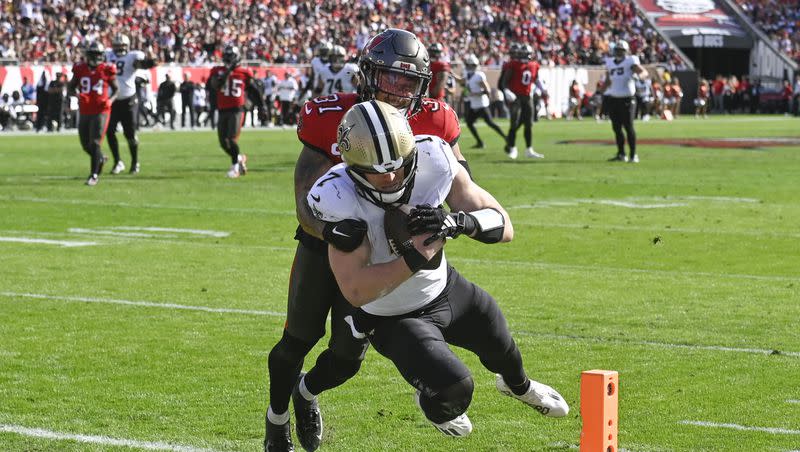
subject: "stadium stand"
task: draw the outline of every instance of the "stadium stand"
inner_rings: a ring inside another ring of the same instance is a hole
[[[757,26],[764,31],[774,44],[778,48],[795,61],[800,63],[800,1],[796,0],[737,0],[735,1]]]
[[[483,64],[496,64],[502,61],[512,41],[530,42],[544,66],[600,64],[611,42],[618,37],[626,39],[643,63],[663,63],[672,68],[681,67],[680,58],[638,13],[632,3],[620,0],[529,0],[406,1],[351,2],[340,0],[294,2],[286,0],[242,2],[184,0],[175,2],[132,0],[43,0],[6,2],[0,15],[0,58],[28,63],[74,62],[81,56],[77,49],[82,41],[99,39],[108,45],[114,33],[124,32],[130,35],[134,49],[152,49],[161,61],[188,64],[201,64],[219,60],[221,48],[228,42],[236,42],[243,50],[245,59],[276,63],[308,63],[313,55],[311,49],[321,40],[330,40],[346,46],[349,55],[354,56],[370,35],[381,28],[413,24],[411,30],[425,42],[443,42],[452,60],[470,53],[476,54]]]

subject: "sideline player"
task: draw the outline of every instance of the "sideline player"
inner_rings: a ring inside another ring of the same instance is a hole
[[[423,97],[430,81],[429,56],[414,34],[400,29],[388,29],[373,37],[365,46],[359,60],[361,75],[358,94],[337,94],[313,99],[304,105],[299,118],[298,137],[303,144],[295,169],[295,190],[297,215],[300,223],[295,237],[298,243],[290,278],[286,326],[282,337],[269,353],[270,403],[267,411],[265,449],[270,452],[292,450],[288,405],[291,396],[294,405],[298,437],[303,447],[310,451],[319,447],[322,431],[322,421],[315,395],[340,385],[356,374],[359,369],[368,345],[366,340],[355,340],[343,318],[353,310],[341,294],[329,266],[327,241],[345,250],[363,232],[358,223],[327,224],[317,220],[305,200],[319,177],[342,160],[337,145],[337,128],[345,112],[353,105],[362,100],[380,99],[404,110],[415,133],[435,135],[449,143],[461,164],[467,167],[457,143],[460,133],[458,119],[454,111],[445,103]],[[320,354],[314,367],[304,377],[299,378],[305,357],[325,332],[325,322],[331,310],[331,338],[327,349]]]
[[[313,92],[319,92],[321,96],[328,96],[335,93],[357,93],[358,77],[359,70],[356,64],[346,62],[346,51],[344,47],[336,45],[331,51],[329,57],[329,64],[322,68],[317,81],[318,85]]]
[[[114,161],[114,165],[110,173],[116,175],[125,170],[125,165],[120,157],[118,141],[116,135],[117,124],[121,123],[131,156],[130,174],[137,174],[140,170],[138,155],[138,148],[139,142],[136,134],[138,105],[136,91],[136,73],[138,69],[149,69],[156,66],[155,59],[145,57],[144,52],[136,50],[130,51],[130,40],[127,35],[120,33],[114,37],[111,50],[106,54],[106,62],[116,65],[119,88],[119,94],[116,100],[112,105],[108,129],[108,142]]]
[[[316,97],[320,95],[320,93],[317,89],[321,81],[320,76],[323,72],[324,68],[329,64],[329,58],[333,45],[328,41],[321,41],[316,48],[316,56],[311,60],[310,64],[311,70],[309,88],[313,90],[312,97]]]
[[[509,158],[516,159],[518,155],[516,144],[516,132],[522,125],[526,146],[526,156],[530,158],[544,158],[544,155],[534,151],[532,143],[533,104],[532,95],[532,85],[539,87],[544,94],[544,89],[540,84],[538,80],[539,63],[531,60],[533,52],[531,46],[526,44],[520,44],[511,48],[517,51],[510,52],[510,60],[503,65],[498,83],[498,87],[511,102],[511,108],[510,129],[507,136],[506,152]]]
[[[377,351],[392,361],[405,380],[416,389],[416,401],[428,420],[445,435],[463,437],[472,432],[472,424],[466,412],[472,400],[474,385],[470,371],[448,346],[453,345],[475,352],[485,368],[496,374],[496,386],[501,393],[521,401],[542,414],[551,417],[565,417],[570,409],[561,395],[551,387],[531,380],[525,372],[521,355],[496,300],[483,289],[461,276],[447,261],[443,240],[463,235],[487,244],[510,242],[513,237],[513,227],[507,213],[493,196],[473,182],[461,169],[445,141],[430,135],[414,135],[403,114],[388,104],[377,101],[358,103],[347,112],[339,128],[338,142],[344,162],[322,176],[309,194],[308,203],[320,219],[327,222],[358,221],[366,223],[367,233],[352,251],[329,248],[330,265],[341,290],[351,304],[359,308],[349,319],[354,336],[367,336]],[[405,206],[416,206],[407,214],[398,212]],[[452,213],[440,208],[446,201]]]
[[[614,49],[614,56],[606,59],[606,83],[604,93],[607,100],[607,114],[611,120],[617,147],[617,154],[608,160],[635,163],[639,163],[639,157],[636,151],[636,135],[634,127],[634,119],[636,111],[636,104],[634,98],[636,92],[635,85],[635,78],[648,79],[648,73],[640,64],[639,57],[629,54],[629,44],[623,40],[618,40]],[[626,134],[630,152],[628,157],[625,153],[625,148]]]
[[[451,64],[443,57],[444,47],[442,44],[437,42],[429,46],[428,50],[431,60],[430,68],[431,68],[432,77],[429,89],[429,97],[440,101],[444,101],[446,97],[453,94],[455,90],[454,84],[450,84],[451,81],[462,82],[461,77],[456,76],[452,69]]]
[[[68,85],[68,92],[78,94],[80,117],[78,127],[79,135],[82,148],[91,158],[91,167],[90,174],[85,184],[89,186],[96,186],[107,158],[102,152],[101,148],[108,124],[111,106],[118,94],[119,88],[116,78],[116,70],[114,66],[104,62],[104,47],[100,42],[94,41],[87,44],[84,50],[85,61],[77,64],[72,69],[73,77]]]
[[[478,69],[479,63],[477,56],[470,54],[465,59],[464,63],[466,70],[465,80],[469,95],[469,107],[467,111],[466,123],[470,131],[475,138],[477,142],[474,148],[484,148],[484,143],[474,125],[479,118],[484,120],[488,126],[500,135],[505,142],[506,136],[497,124],[493,121],[489,111],[490,101],[489,97],[490,89],[484,72]]]
[[[236,178],[247,173],[247,156],[240,152],[238,141],[245,114],[245,103],[248,89],[257,93],[249,98],[256,100],[261,118],[265,115],[261,91],[252,72],[248,69],[240,66],[240,51],[235,45],[227,45],[222,54],[223,65],[212,68],[209,76],[208,85],[213,93],[216,93],[216,104],[219,114],[217,127],[220,146],[231,158],[232,165],[226,176],[230,178]]]

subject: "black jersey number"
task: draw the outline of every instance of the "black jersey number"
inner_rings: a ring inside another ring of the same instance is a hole
[[[341,79],[327,79],[326,82],[328,86],[328,92],[334,93],[335,92],[339,92],[343,91],[342,83]]]

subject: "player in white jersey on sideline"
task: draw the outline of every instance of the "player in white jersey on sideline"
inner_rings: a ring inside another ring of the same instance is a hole
[[[635,163],[639,163],[639,157],[636,151],[636,136],[633,123],[636,113],[636,96],[635,78],[646,79],[649,73],[640,65],[639,57],[629,54],[629,44],[623,40],[618,40],[613,50],[614,56],[606,59],[606,66],[607,72],[604,94],[607,100],[606,111],[611,120],[616,140],[617,154],[609,160]],[[630,155],[626,156],[624,148],[627,134]]]
[[[489,109],[490,103],[490,90],[485,73],[479,69],[479,61],[476,55],[470,54],[465,58],[464,63],[466,70],[464,79],[469,95],[464,101],[469,100],[469,107],[466,112],[466,122],[470,131],[477,141],[473,148],[484,148],[484,143],[474,125],[479,118],[484,120],[489,127],[499,134],[504,142],[508,139],[498,125],[493,122]]]
[[[127,141],[131,157],[130,173],[135,174],[139,172],[140,168],[138,157],[138,138],[136,134],[138,106],[135,81],[137,70],[153,68],[156,64],[154,58],[147,58],[144,52],[136,50],[130,51],[130,40],[127,35],[120,33],[114,37],[111,50],[105,54],[106,61],[115,65],[117,70],[117,79],[119,86],[119,92],[116,100],[112,105],[107,132],[108,143],[114,159],[114,164],[111,174],[117,175],[125,169],[125,165],[119,155],[119,145],[116,135],[117,124],[122,123],[123,133]]]
[[[329,62],[329,58],[333,45],[328,41],[322,41],[317,45],[316,54],[310,63],[311,69],[309,88],[311,91],[312,97],[317,97],[321,94],[318,89],[321,75]]]
[[[474,384],[470,371],[448,346],[454,345],[474,352],[486,368],[496,374],[497,390],[526,404],[547,417],[565,417],[569,411],[568,404],[555,389],[527,378],[522,358],[496,300],[449,265],[444,252],[444,239],[463,235],[484,243],[508,242],[514,237],[509,215],[492,195],[472,181],[463,169],[444,140],[431,134],[414,136],[405,115],[389,104],[374,100],[353,105],[338,126],[337,143],[344,162],[332,168],[316,182],[306,200],[319,220],[334,223],[350,220],[364,223],[366,233],[357,247],[349,252],[328,246],[330,266],[344,297],[359,310],[345,318],[354,336],[366,337],[379,353],[390,359],[407,382],[417,390],[415,400],[429,421],[445,435],[463,437],[472,432],[472,424],[466,413],[472,399]],[[446,201],[452,212],[439,207]]]
[[[341,46],[334,46],[329,57],[330,63],[320,71],[317,88],[321,96],[328,96],[334,93],[353,93],[357,92],[359,67],[353,63],[346,63],[346,50]]]

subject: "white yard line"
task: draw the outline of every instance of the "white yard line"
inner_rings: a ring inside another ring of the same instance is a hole
[[[16,196],[0,196],[0,201],[19,202],[27,202],[53,204],[84,205],[106,206],[130,208],[151,209],[181,210],[219,212],[244,213],[254,213],[268,215],[296,216],[294,211],[285,211],[251,208],[211,208],[202,206],[180,205],[150,204],[136,204],[124,202],[118,202],[91,200],[71,199],[60,199],[33,197]]]
[[[281,312],[207,307],[143,301],[138,301],[54,295],[10,292],[0,292],[0,296],[12,298],[22,298],[77,302],[114,304],[143,307],[200,311],[214,313],[285,317],[285,313]],[[609,342],[641,346],[650,346],[664,348],[674,348],[742,353],[768,355],[774,352],[770,349],[747,348],[707,345],[699,345],[664,343],[655,341],[623,340],[609,338],[591,337],[537,333],[521,330],[512,330],[512,333],[527,336],[532,336],[563,340],[580,341]],[[780,351],[781,356],[800,357],[800,352],[788,351]]]
[[[210,230],[177,228],[159,227],[148,227],[126,226],[115,226],[108,229],[137,231],[158,232],[170,232],[184,234],[207,236],[216,237],[220,238],[229,236],[230,232]]]
[[[98,242],[75,241],[63,240],[56,240],[35,238],[23,237],[4,237],[0,236],[0,242],[8,242],[21,243],[36,244],[55,245],[65,247],[77,247],[98,245]]]
[[[737,235],[757,237],[786,238],[800,238],[800,233],[784,232],[778,232],[766,230],[753,229],[743,230],[728,230],[673,227],[668,227],[657,225],[651,225],[633,226],[606,224],[568,223],[550,223],[519,220],[514,222],[514,225],[522,225],[538,227],[557,228],[574,229],[636,231],[641,231],[655,233],[683,233],[717,235]]]
[[[163,237],[170,238],[174,238],[180,235],[191,235],[221,238],[228,237],[231,233],[223,231],[178,228],[158,227],[117,226],[110,227],[88,228],[69,228],[68,232],[72,233],[105,235],[127,237],[154,238]],[[124,231],[145,231],[143,232],[122,232]],[[155,232],[156,234],[148,233]]]
[[[613,343],[676,349],[704,350],[764,355],[778,354],[781,356],[800,357],[800,352],[792,351],[777,351],[772,349],[722,346],[714,345],[690,344],[679,344],[654,341],[632,340],[586,336],[570,335],[560,335],[545,333],[538,333],[521,330],[512,329],[512,333],[524,336],[531,336],[562,340],[578,340],[605,343]]]
[[[171,303],[160,303],[145,301],[139,301],[97,298],[66,296],[60,296],[41,294],[6,292],[0,292],[0,296],[15,298],[26,298],[63,301],[111,304],[159,308],[200,311],[214,313],[225,313],[266,316],[285,317],[286,314],[281,312],[254,310],[249,310],[225,308],[216,308],[201,306],[184,305]]]
[[[788,403],[791,404],[800,404],[800,400],[790,399],[785,401]]]
[[[700,277],[735,279],[743,279],[788,282],[800,282],[800,276],[777,276],[719,273],[645,269],[626,268],[602,266],[563,264],[529,261],[494,260],[453,257],[448,257],[450,261],[476,264],[491,265],[506,265],[514,267],[525,267],[559,271],[591,271],[612,273],[616,276],[623,274],[642,274],[660,276],[678,276],[693,279]]]
[[[763,427],[747,426],[729,423],[719,423],[703,421],[681,420],[678,424],[715,428],[723,428],[744,431],[754,431],[775,434],[800,435],[800,430],[770,427]]]
[[[151,234],[136,232],[124,232],[101,229],[79,228],[69,228],[67,232],[77,234],[98,235],[129,238],[175,238],[179,236],[170,234]]]
[[[54,431],[37,428],[32,428],[16,425],[0,424],[0,432],[13,433],[23,436],[64,441],[74,441],[101,445],[134,448],[149,450],[160,450],[182,452],[217,452],[213,449],[201,448],[192,446],[175,444],[163,442],[151,442],[128,439],[115,438],[99,435],[88,435]]]

